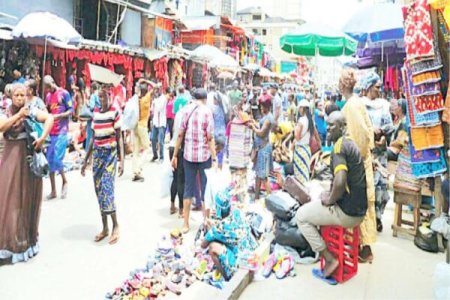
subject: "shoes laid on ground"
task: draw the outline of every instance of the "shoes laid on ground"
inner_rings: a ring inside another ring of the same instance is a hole
[[[143,179],[145,178],[139,175],[135,175],[132,180],[134,182],[144,182],[145,179]]]

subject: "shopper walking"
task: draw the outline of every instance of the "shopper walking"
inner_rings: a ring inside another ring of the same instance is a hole
[[[65,199],[67,196],[68,181],[65,175],[63,161],[68,143],[68,136],[67,136],[70,118],[73,113],[73,103],[70,94],[64,89],[57,86],[54,80],[51,76],[48,75],[44,77],[44,86],[47,90],[46,103],[48,112],[52,114],[54,118],[54,121],[52,129],[50,133],[50,144],[47,150],[47,159],[49,164],[51,187],[51,192],[47,197],[48,200],[57,198],[55,178],[55,173],[58,172],[61,176],[62,180],[61,199]]]
[[[93,174],[95,190],[99,205],[102,218],[103,229],[95,238],[95,242],[99,242],[109,235],[108,219],[108,215],[112,218],[113,228],[110,238],[109,243],[114,245],[119,239],[120,235],[116,212],[115,193],[115,182],[117,163],[119,160],[118,174],[122,176],[124,169],[124,158],[123,143],[121,131],[121,118],[120,114],[113,105],[110,97],[107,91],[103,90],[99,94],[101,104],[101,108],[96,108],[94,112],[93,125],[94,136],[91,141],[81,172],[84,177],[86,168],[92,154],[93,157]]]
[[[168,87],[167,94],[167,103],[166,107],[167,127],[170,135],[170,139],[174,138],[173,137],[173,130],[175,115],[174,111],[175,93],[169,88]]]
[[[184,224],[182,231],[186,234],[189,230],[189,226],[190,208],[196,185],[197,174],[200,174],[201,188],[201,194],[204,195],[207,181],[205,171],[205,169],[210,168],[212,163],[216,161],[216,156],[214,138],[214,123],[211,111],[206,105],[207,93],[204,89],[200,88],[194,92],[195,101],[187,106],[183,113],[182,124],[175,147],[172,163],[173,169],[177,168],[178,163],[184,163],[185,179],[185,184],[183,210]],[[184,145],[184,156],[183,162],[178,162],[178,152],[183,143]]]
[[[138,87],[139,105],[139,117],[138,122],[136,126],[132,131],[133,137],[133,156],[132,161],[133,177],[132,181],[139,182],[143,182],[144,178],[142,175],[143,158],[145,155],[142,155],[141,150],[145,154],[149,151],[150,145],[148,134],[148,120],[150,116],[150,110],[151,104],[152,94],[147,83],[141,82]]]
[[[156,87],[154,90],[154,100],[152,104],[153,119],[152,120],[153,125],[152,130],[152,143],[153,157],[152,162],[158,160],[158,144],[159,146],[159,161],[163,163],[164,157],[164,149],[165,135],[167,123],[166,108],[167,104],[167,100],[166,96],[162,93],[160,87]]]

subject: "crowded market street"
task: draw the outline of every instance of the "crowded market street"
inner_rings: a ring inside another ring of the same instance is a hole
[[[41,229],[46,232],[41,241],[41,247],[48,249],[39,254],[39,259],[29,261],[28,263],[0,268],[1,299],[35,299],[37,295],[43,295],[37,299],[102,299],[106,291],[119,284],[133,267],[143,265],[151,249],[155,248],[159,237],[172,228],[179,226],[179,219],[175,216],[168,217],[168,199],[158,198],[160,177],[158,172],[160,165],[147,163],[144,173],[147,182],[137,185],[130,180],[132,175],[130,170],[126,170],[122,178],[118,178],[118,206],[121,212],[122,228],[122,241],[113,247],[109,247],[107,242],[98,245],[92,241],[92,236],[98,231],[96,204],[92,180],[80,177],[78,172],[70,173],[71,190],[84,191],[79,194],[70,193],[66,200],[47,201],[43,203]],[[380,234],[375,248],[378,258],[372,265],[362,265],[358,276],[344,285],[333,287],[325,286],[310,275],[313,266],[301,265],[297,266],[297,276],[280,281],[275,278],[250,284],[239,299],[296,299],[300,296],[306,299],[432,299],[432,276],[435,264],[443,260],[440,254],[430,254],[409,246],[410,240],[393,238],[390,229]],[[201,218],[201,213],[197,212],[193,217],[199,225]],[[392,215],[392,208],[388,207],[387,215]],[[199,294],[194,299],[204,299]],[[49,191],[48,183],[45,187],[45,192]],[[25,289],[23,283],[30,283]],[[194,238],[192,233],[187,240]]]
[[[450,300],[450,0],[39,0],[0,0],[0,300],[39,300],[292,299],[425,299]]]

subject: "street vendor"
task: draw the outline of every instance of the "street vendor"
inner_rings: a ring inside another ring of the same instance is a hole
[[[352,228],[357,226],[363,221],[367,208],[366,180],[365,175],[364,162],[356,144],[347,136],[346,122],[345,118],[341,112],[333,112],[328,119],[328,124],[327,133],[329,138],[334,144],[331,161],[333,180],[331,187],[331,192],[325,192],[321,194],[320,200],[312,201],[300,207],[296,215],[298,227],[315,252],[319,252],[325,258],[325,265],[323,271],[323,278],[328,278],[338,269],[339,261],[329,251],[317,228],[319,226],[337,225],[347,228]]]

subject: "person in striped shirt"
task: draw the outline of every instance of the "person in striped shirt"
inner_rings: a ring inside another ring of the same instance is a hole
[[[111,244],[115,244],[119,238],[119,227],[116,215],[115,195],[114,193],[117,162],[119,161],[119,169],[118,167],[119,176],[122,176],[124,169],[124,150],[121,132],[121,119],[120,114],[112,104],[111,98],[106,90],[102,90],[99,94],[101,104],[100,108],[95,108],[92,123],[93,134],[84,163],[81,170],[82,176],[85,176],[86,167],[91,156],[93,153],[93,174],[95,190],[97,197],[102,217],[103,229],[95,238],[96,243],[100,241],[109,235],[107,216],[110,215],[113,223],[113,228],[109,242]]]
[[[183,116],[181,125],[172,160],[172,167],[176,170],[178,162],[178,151],[183,145],[184,153],[183,162],[185,173],[185,184],[183,210],[184,224],[182,232],[186,234],[189,230],[189,217],[192,198],[195,196],[196,182],[197,175],[200,175],[201,188],[200,189],[202,199],[204,196],[207,182],[205,169],[211,168],[212,162],[216,163],[216,156],[214,136],[214,122],[212,113],[206,104],[207,98],[207,92],[203,89],[196,89],[193,96],[196,100],[183,109]]]

